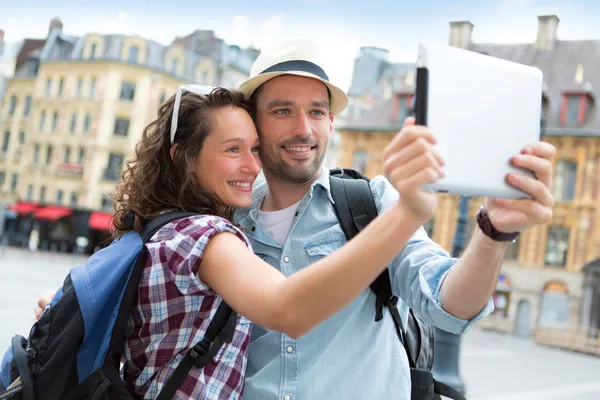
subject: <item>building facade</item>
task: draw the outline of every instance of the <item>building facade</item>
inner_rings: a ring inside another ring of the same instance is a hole
[[[552,223],[526,230],[508,249],[494,298],[496,308],[493,315],[479,323],[480,327],[532,338],[541,343],[597,353],[600,348],[598,336],[600,301],[593,265],[600,253],[600,196],[597,177],[600,170],[600,115],[597,110],[595,88],[600,86],[600,76],[596,67],[600,61],[600,40],[562,41],[557,39],[558,17],[553,16],[539,16],[537,41],[533,43],[512,45],[472,43],[473,24],[467,21],[451,22],[449,44],[488,55],[540,68],[544,74],[544,89],[541,101],[543,117],[541,138],[557,147],[557,154],[553,161],[555,206]],[[382,151],[400,129],[404,118],[411,112],[414,89],[405,84],[389,98],[383,100],[356,120],[347,124],[342,131],[342,166],[359,169],[369,176],[383,173]],[[440,202],[436,216],[426,227],[431,237],[451,252],[458,215],[459,197],[439,193]],[[474,217],[483,199],[470,199],[470,230],[474,228]],[[589,272],[590,279],[584,280],[584,268],[587,264]]]
[[[222,86],[222,78],[227,77],[234,84],[248,76],[236,58],[229,55],[227,62],[194,51],[175,41],[167,46],[138,36],[87,34],[80,37],[70,36],[64,33],[60,21],[56,19],[51,22],[48,36],[44,39],[26,39],[17,57],[14,77],[7,80],[4,100],[0,109],[0,193],[4,193],[4,202],[34,204],[40,207],[60,207],[65,215],[74,209],[103,211],[105,216],[112,214],[112,193],[123,170],[123,164],[133,157],[136,143],[140,140],[143,130],[156,116],[159,105],[176,92],[177,86],[188,83]],[[12,217],[18,216],[21,209],[17,206]],[[221,73],[224,64],[226,74]],[[56,219],[63,218],[59,212]]]
[[[353,74],[350,87],[348,91],[349,103],[347,108],[344,112],[343,118],[348,121],[353,121],[359,118],[368,110],[381,101],[390,99],[392,95],[405,87],[414,83],[415,75],[415,64],[407,63],[393,63],[388,60],[389,51],[378,47],[366,46],[360,48],[354,62]]]

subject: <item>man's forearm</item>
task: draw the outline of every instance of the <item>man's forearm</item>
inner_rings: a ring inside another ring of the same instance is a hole
[[[477,226],[472,237],[462,256],[450,270],[443,281],[440,291],[440,299],[443,309],[450,314],[460,319],[469,320],[478,315],[488,302],[495,288],[508,243],[494,241],[485,235]]]

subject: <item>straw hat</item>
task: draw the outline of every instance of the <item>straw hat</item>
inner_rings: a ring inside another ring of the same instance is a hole
[[[344,91],[332,84],[322,67],[317,48],[313,42],[306,40],[295,40],[280,43],[261,52],[251,68],[250,76],[239,88],[248,100],[256,89],[269,80],[281,75],[294,75],[312,78],[319,80],[327,86],[331,94],[331,100],[330,109],[333,114],[338,114],[344,110],[348,103],[348,98]]]

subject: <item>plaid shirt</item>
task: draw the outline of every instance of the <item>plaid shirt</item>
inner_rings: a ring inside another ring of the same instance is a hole
[[[161,228],[147,244],[148,254],[138,293],[138,299],[128,323],[128,338],[125,343],[123,376],[130,392],[137,398],[156,398],[169,377],[191,347],[203,338],[204,334],[222,299],[197,277],[197,270],[208,242],[213,235],[222,232],[231,232],[236,234],[250,247],[246,237],[228,221],[215,216],[203,215],[181,219],[170,223]],[[224,345],[212,362],[202,369],[193,368],[175,395],[174,399],[239,399],[243,393],[247,354],[251,324],[247,318],[239,317],[233,341]]]

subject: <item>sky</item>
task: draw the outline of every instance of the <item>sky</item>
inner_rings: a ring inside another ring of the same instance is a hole
[[[389,60],[395,62],[415,62],[419,42],[448,42],[449,21],[468,20],[474,24],[473,42],[520,43],[535,41],[538,15],[555,14],[560,18],[558,36],[561,40],[584,39],[600,39],[600,0],[407,0],[297,0],[293,1],[235,0],[212,1],[202,0],[105,0],[101,1],[59,0],[0,0],[0,29],[5,30],[5,41],[12,42],[28,37],[41,38],[46,37],[50,19],[58,15],[64,24],[63,32],[70,35],[82,35],[88,32],[135,34],[167,45],[177,36],[183,36],[197,29],[211,29],[230,44],[263,48],[279,41],[297,38],[309,38],[319,45],[324,66],[332,82],[347,90],[350,85],[354,60],[361,46],[374,46],[390,50]]]

